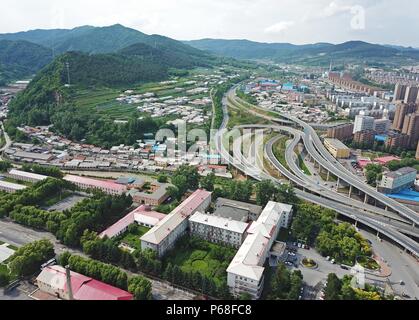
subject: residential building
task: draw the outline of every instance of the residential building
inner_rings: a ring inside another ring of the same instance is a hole
[[[417,143],[419,139],[419,114],[417,113],[412,113],[407,115],[406,116],[404,122],[402,133],[408,136],[409,136],[409,147],[413,148],[416,147]]]
[[[398,103],[396,107],[395,117],[394,118],[393,125],[393,129],[400,132],[403,130],[404,123],[406,115],[416,112],[417,108],[417,105],[413,103],[406,104],[404,103]]]
[[[378,134],[386,134],[389,130],[391,127],[392,122],[388,119],[378,119],[380,120],[375,120],[374,123],[373,130]]]
[[[337,139],[343,141],[350,140],[352,137],[354,129],[354,125],[352,124],[343,124],[335,127],[329,128],[327,133],[327,137],[333,139]]]
[[[415,184],[417,174],[417,170],[409,167],[405,167],[398,170],[394,172],[385,173],[380,184],[379,189],[380,192],[388,194],[394,194],[411,187]]]
[[[375,138],[375,132],[371,130],[363,130],[365,131],[360,131],[354,134],[354,138],[353,141],[359,144],[366,145],[373,145]]]
[[[196,212],[189,220],[189,224],[190,234],[201,238],[207,241],[215,243],[239,248],[245,239],[245,233],[249,223],[234,220],[213,215]]]
[[[211,203],[211,193],[201,189],[200,189],[195,192],[186,200],[141,238],[141,246],[143,250],[150,249],[157,252],[159,257],[163,257],[166,252],[174,247],[176,241],[186,233],[188,226],[188,220],[191,215],[198,211],[205,212]]]
[[[227,270],[228,285],[231,293],[236,297],[244,293],[250,294],[253,299],[259,299],[263,290],[264,282],[264,265],[271,249],[276,240],[281,227],[288,228],[293,211],[292,206],[274,202],[269,202],[256,222],[252,223],[247,232],[249,234],[240,248]]]
[[[409,136],[402,134],[393,132],[388,135],[388,136],[385,143],[386,148],[395,149],[399,148],[401,149],[406,149],[409,143]]]
[[[12,183],[0,180],[0,191],[3,191],[7,193],[13,193],[26,189],[27,187],[23,185]]]
[[[110,181],[100,180],[84,177],[72,175],[66,175],[63,180],[74,183],[78,187],[85,190],[91,189],[95,189],[111,195],[121,195],[127,191],[127,187],[123,185]]]
[[[395,87],[394,97],[394,101],[403,101],[405,100],[407,85],[399,83],[397,83]]]
[[[419,88],[416,86],[408,86],[406,89],[405,97],[404,102],[407,103],[415,103],[418,97]]]
[[[419,160],[419,142],[418,142],[416,154],[416,159]]]
[[[374,128],[374,126],[375,118],[373,117],[361,115],[357,115],[355,118],[355,120],[353,134],[357,133],[356,132],[368,130],[373,130]]]
[[[339,140],[335,139],[330,139],[326,138],[324,141],[324,144],[327,150],[337,159],[345,159],[350,157],[351,152],[350,148],[349,148]]]
[[[45,267],[36,279],[36,283],[40,290],[57,298],[64,300],[87,300],[92,301],[97,300],[101,301],[110,300],[133,300],[133,295],[128,292],[80,274],[66,269],[58,265]]]
[[[41,175],[33,173],[18,170],[14,169],[12,169],[8,172],[8,176],[13,179],[26,182],[35,183],[48,179],[48,176]]]

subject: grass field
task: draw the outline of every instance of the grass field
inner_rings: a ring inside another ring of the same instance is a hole
[[[312,175],[310,171],[307,167],[300,153],[299,155],[298,155],[299,162],[299,166],[304,172],[304,174],[308,175],[306,176],[310,176]]]
[[[141,250],[141,243],[140,238],[151,229],[141,226],[136,226],[136,228],[132,228],[131,227],[130,232],[128,232],[123,235],[118,239],[116,241],[120,243],[124,243],[135,249],[140,250]]]
[[[282,137],[274,144],[273,148],[274,154],[277,159],[285,168],[289,169],[285,157],[286,143],[290,138],[286,136],[283,137]]]

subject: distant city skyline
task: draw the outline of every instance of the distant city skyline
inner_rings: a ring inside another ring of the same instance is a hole
[[[409,46],[419,48],[419,39],[414,31],[419,29],[419,2],[407,0],[274,0],[179,0],[175,1],[161,0],[148,1],[144,0],[92,0],[88,1],[76,0],[42,0],[36,1],[22,0],[18,2],[9,3],[2,11],[7,13],[0,20],[0,33],[11,33],[36,29],[71,28],[84,25],[105,26],[119,23],[149,34],[160,34],[180,40],[190,40],[206,38],[233,39],[245,39],[262,42],[288,42],[296,44],[302,44],[322,42],[338,43],[354,40],[359,40],[373,43]]]

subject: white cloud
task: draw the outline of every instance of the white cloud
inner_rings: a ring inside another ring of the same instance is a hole
[[[293,21],[282,21],[280,22],[275,24],[268,27],[264,30],[265,33],[274,34],[282,33],[290,28],[295,25],[295,22]]]

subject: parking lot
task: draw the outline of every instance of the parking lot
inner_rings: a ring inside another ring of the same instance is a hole
[[[292,243],[288,243],[287,246],[288,255],[284,263],[292,270],[299,270],[302,272],[304,279],[304,290],[302,298],[305,300],[315,300],[319,293],[324,287],[327,277],[331,273],[335,273],[340,279],[346,275],[350,275],[350,270],[346,270],[337,264],[333,264],[313,249],[312,248],[308,249],[300,248]],[[311,259],[315,261],[318,265],[316,268],[312,269],[304,267],[301,263],[304,258]]]
[[[74,206],[78,203],[85,199],[87,197],[80,195],[73,195],[69,197],[52,206],[46,209],[49,211],[58,211],[60,212],[71,209]]]

